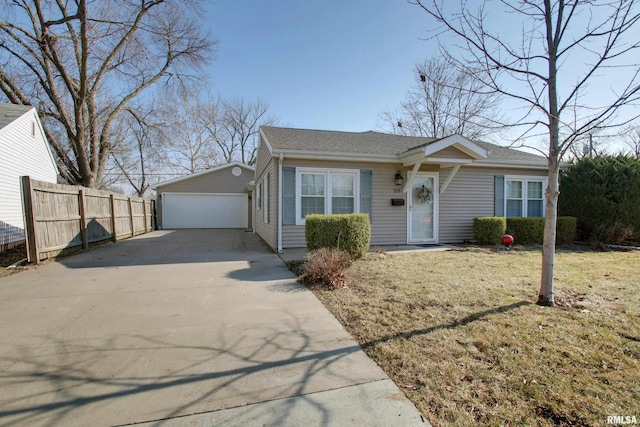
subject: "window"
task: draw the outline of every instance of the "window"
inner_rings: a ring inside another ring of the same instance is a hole
[[[305,216],[309,214],[322,214],[326,213],[341,214],[359,212],[358,194],[359,188],[359,171],[355,170],[321,169],[315,169],[297,168],[296,191],[296,201],[297,223],[303,225]]]
[[[541,178],[515,177],[505,177],[505,209],[506,217],[544,217],[544,202],[543,191],[545,180]]]
[[[263,218],[264,222],[268,224],[270,221],[270,183],[271,179],[270,178],[271,174],[269,171],[263,181],[264,182],[263,197],[264,203]]]
[[[260,210],[261,208],[262,210],[262,200],[263,186],[262,181],[257,185],[256,192],[256,209]]]

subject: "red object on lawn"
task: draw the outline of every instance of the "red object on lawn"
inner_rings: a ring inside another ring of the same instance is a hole
[[[508,234],[505,234],[502,238],[501,240],[502,244],[506,246],[508,249],[514,242],[514,237]]]

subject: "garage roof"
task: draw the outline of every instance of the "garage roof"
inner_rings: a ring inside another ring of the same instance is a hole
[[[228,168],[237,167],[241,167],[252,172],[255,172],[255,168],[246,164],[239,162],[230,163],[218,166],[199,172],[176,178],[159,183],[153,188],[156,189],[170,184],[174,184],[180,182],[193,178],[204,175],[216,172]]]

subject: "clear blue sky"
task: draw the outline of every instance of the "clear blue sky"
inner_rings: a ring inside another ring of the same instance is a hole
[[[425,12],[404,0],[219,0],[207,6],[205,19],[213,36],[218,40],[218,54],[208,70],[211,93],[226,99],[237,96],[249,101],[259,98],[270,104],[270,112],[278,117],[281,125],[292,127],[352,131],[375,130],[379,125],[379,114],[386,109],[396,109],[415,80],[413,70],[415,64],[439,53],[436,40],[427,40],[433,33],[433,22]],[[487,18],[491,27],[506,40],[519,40],[522,29],[505,14],[491,13]],[[599,91],[613,91],[608,82],[625,81],[624,70],[611,68],[600,72],[602,80],[588,87],[594,106],[602,102]],[[578,55],[574,55],[561,65],[568,84],[559,86],[560,92],[572,86],[576,77],[568,68],[577,67],[580,71],[588,61]],[[545,145],[546,137],[537,136],[538,143]]]
[[[379,113],[386,109],[397,107],[414,80],[413,69],[415,63],[437,53],[437,43],[425,41],[429,20],[425,13],[403,0],[325,0],[321,1],[247,0],[220,0],[207,8],[207,21],[213,35],[219,42],[217,56],[209,71],[212,92],[224,98],[238,96],[247,100],[262,99],[270,104],[270,111],[280,118],[282,125],[294,127],[354,131],[364,131],[376,128]]]

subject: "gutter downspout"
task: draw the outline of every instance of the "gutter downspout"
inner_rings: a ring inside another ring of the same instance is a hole
[[[277,232],[277,247],[278,253],[283,253],[282,240],[282,221],[283,217],[282,213],[283,199],[283,164],[284,154],[280,153],[278,168],[278,180],[279,186],[278,197],[278,209]]]

